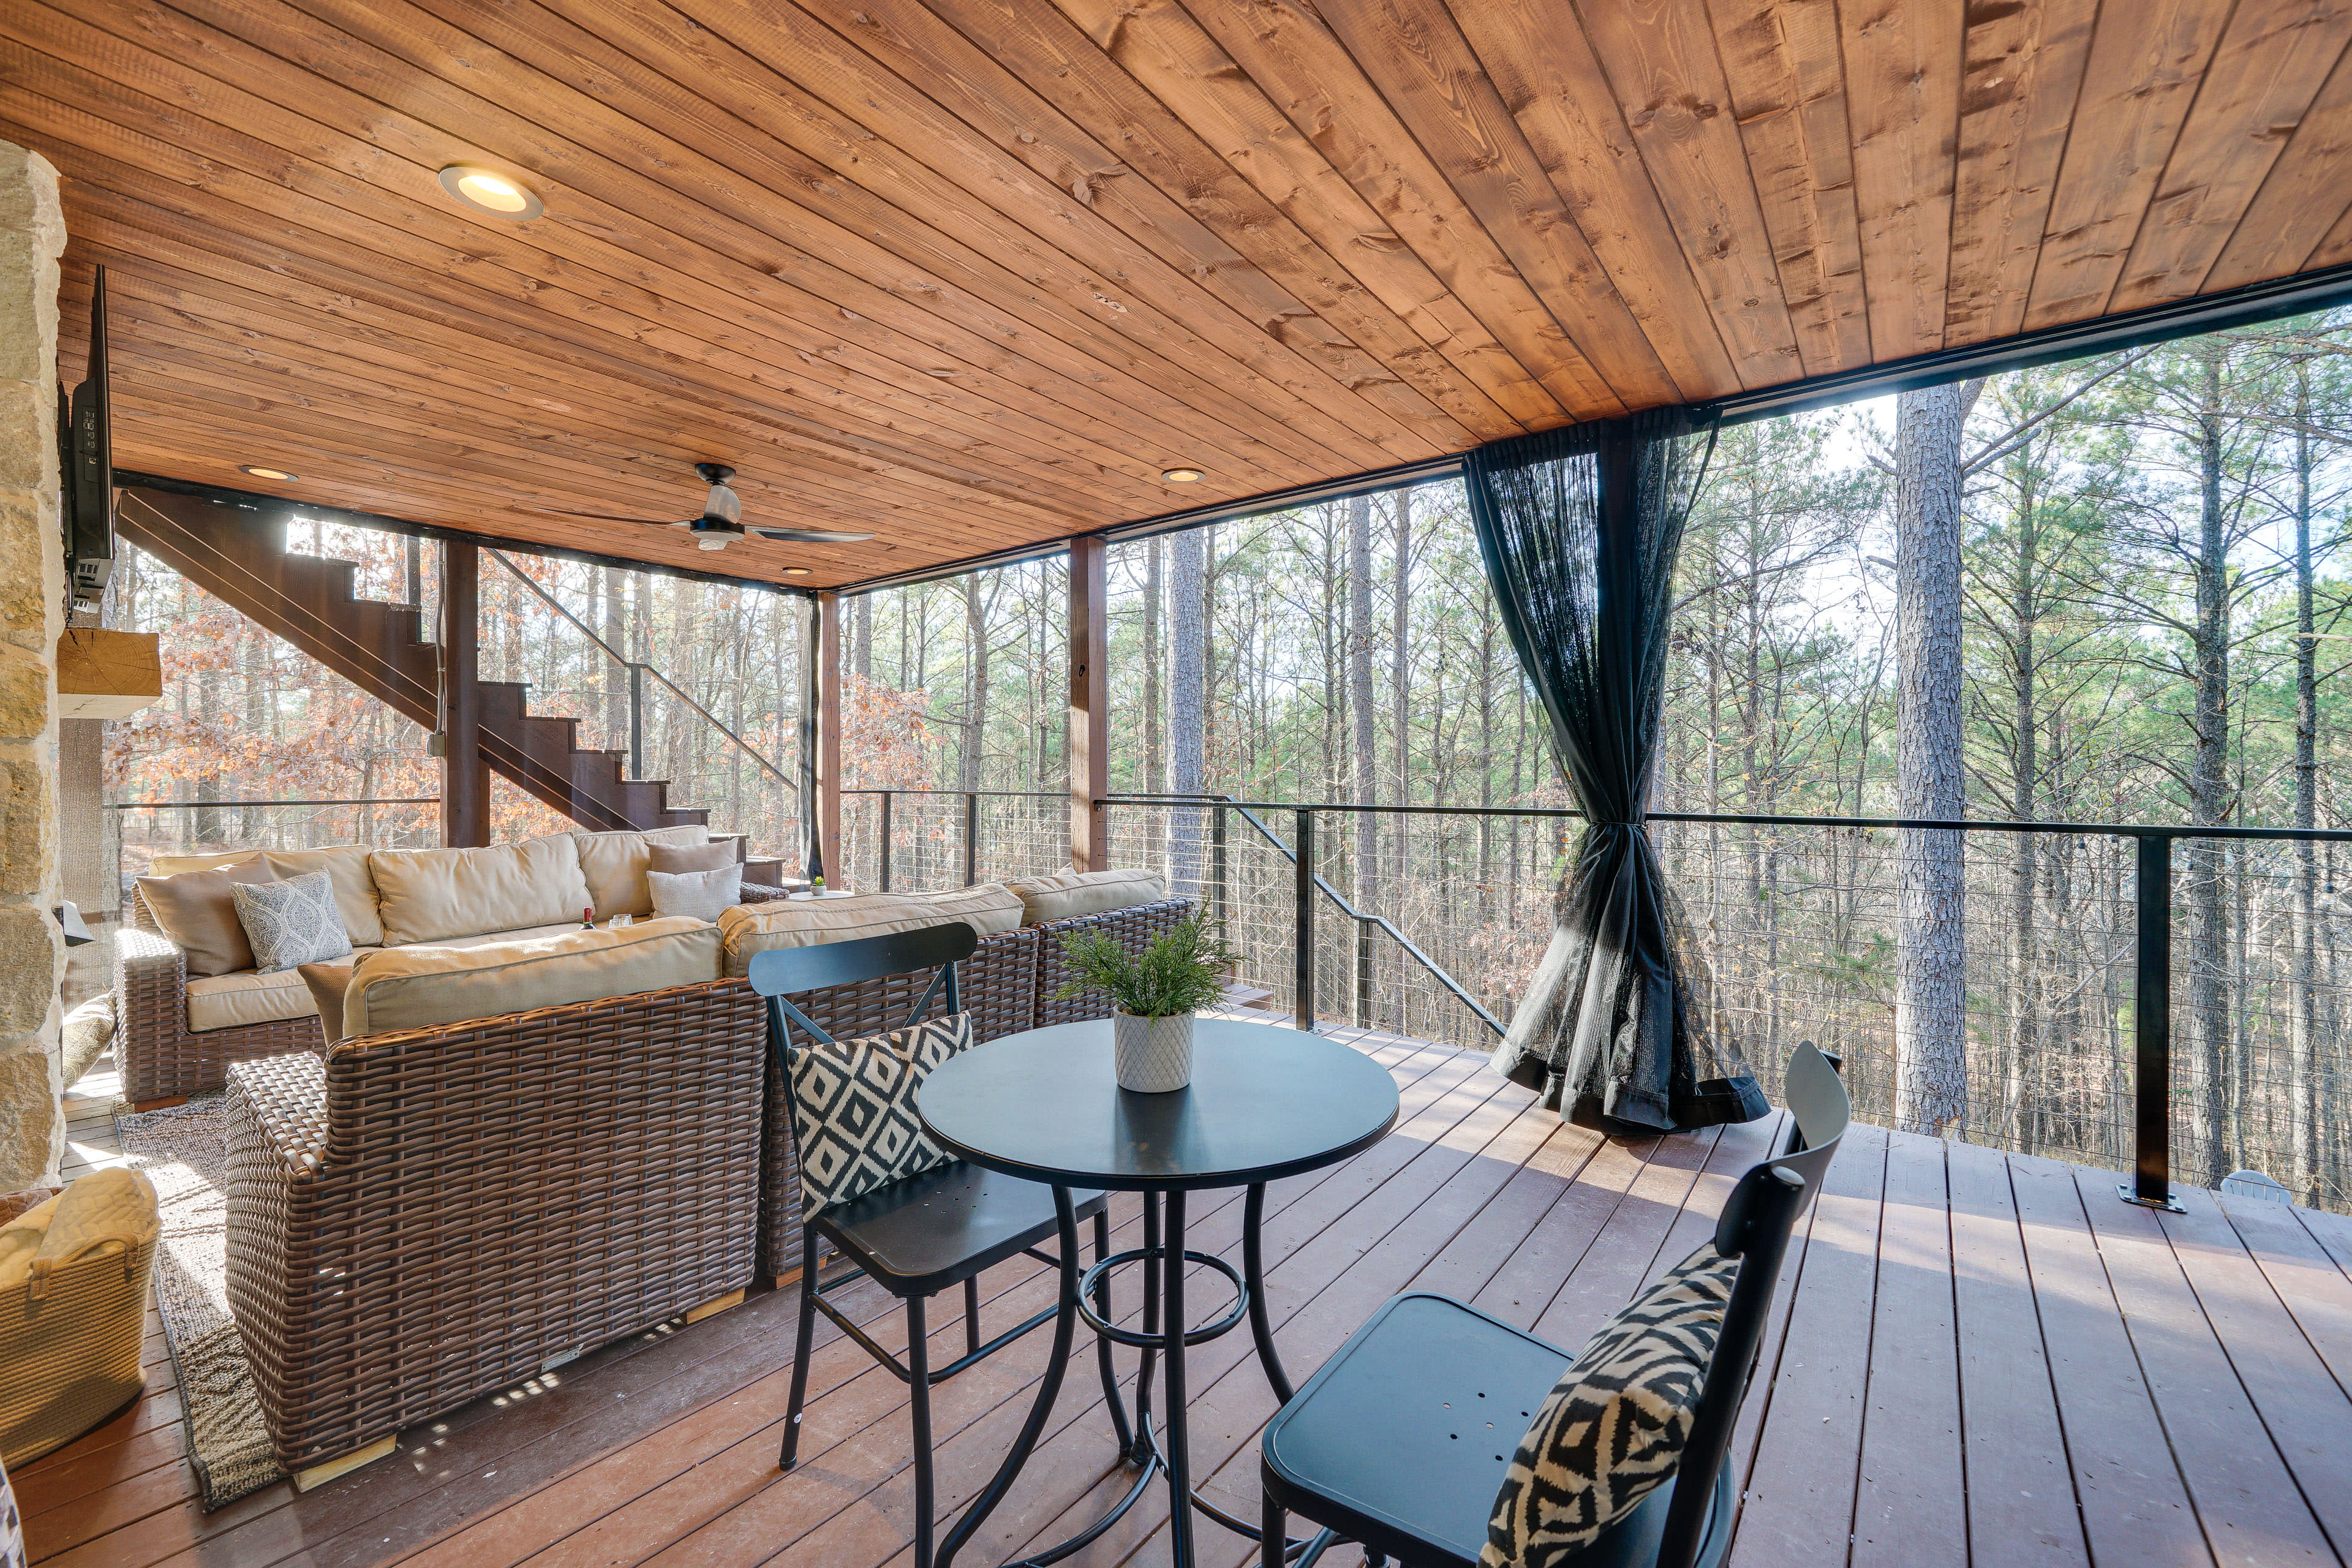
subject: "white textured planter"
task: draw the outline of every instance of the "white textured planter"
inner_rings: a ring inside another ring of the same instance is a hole
[[[1138,1016],[1114,1008],[1116,1078],[1121,1089],[1155,1094],[1184,1089],[1190,1082],[1194,1015],[1189,1014],[1160,1017]]]

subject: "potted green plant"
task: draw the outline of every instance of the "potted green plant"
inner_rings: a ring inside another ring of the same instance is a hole
[[[1193,1016],[1201,1009],[1217,1004],[1224,994],[1226,975],[1239,957],[1195,918],[1160,934],[1132,957],[1106,933],[1076,934],[1065,940],[1065,956],[1076,977],[1056,994],[1056,999],[1072,999],[1095,987],[1107,991],[1113,1001],[1116,1076],[1120,1088],[1143,1092],[1170,1092],[1188,1086],[1191,1075]]]

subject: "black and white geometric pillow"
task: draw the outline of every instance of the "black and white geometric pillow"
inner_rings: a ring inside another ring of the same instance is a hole
[[[853,1040],[808,1045],[794,1056],[791,1068],[795,1129],[803,1192],[812,1209],[841,1203],[950,1161],[924,1133],[915,1110],[916,1093],[932,1070],[974,1043],[969,1014],[959,1013],[896,1031]]]
[[[336,902],[331,875],[320,871],[274,882],[230,885],[233,906],[256,956],[256,970],[267,973],[348,955],[353,951]]]
[[[1654,1283],[1602,1326],[1572,1362],[1536,1415],[1508,1468],[1491,1517],[1480,1568],[1547,1568],[1585,1547],[1676,1473],[1739,1264],[1720,1255],[1710,1241]]]

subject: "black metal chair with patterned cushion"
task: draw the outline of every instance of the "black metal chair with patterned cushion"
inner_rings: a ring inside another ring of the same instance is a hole
[[[1049,1322],[1058,1321],[1055,1383],[1076,1318],[1062,1308],[1076,1297],[1077,1262],[1039,1250],[1059,1228],[1054,1188],[947,1160],[922,1132],[914,1112],[914,1090],[933,1065],[971,1040],[961,1008],[955,965],[978,945],[972,927],[957,923],[847,942],[758,952],[748,965],[751,985],[768,1000],[770,1036],[789,1095],[804,1194],[800,1308],[795,1357],[780,1466],[789,1471],[796,1461],[815,1314],[821,1311],[910,1389],[915,1475],[915,1568],[930,1568],[934,1552],[933,1482],[929,1389]],[[796,994],[927,970],[937,971],[898,1031],[863,1041],[837,1042],[789,999]],[[985,1270],[1018,1255],[1055,1267],[1061,1279],[1055,1303],[982,1343],[977,1277]],[[906,1304],[908,1351],[902,1363],[824,1296],[861,1276],[871,1279]],[[942,1367],[928,1364],[927,1299],[961,1284],[967,1353]],[[1109,1255],[1107,1197],[1084,1191],[1070,1194],[1076,1218],[1092,1218],[1097,1258]],[[1130,1439],[1107,1341],[1097,1336],[1097,1361],[1122,1452]],[[819,1240],[829,1243],[855,1269],[820,1282],[817,1265]],[[943,986],[947,1017],[925,1019]],[[1097,1292],[1097,1309],[1109,1316],[1107,1287]],[[834,1201],[815,1202],[810,1193],[841,1193]]]
[[[1337,1539],[1362,1542],[1370,1563],[1390,1556],[1412,1568],[1476,1568],[1482,1558],[1533,1568],[1714,1568],[1728,1546],[1735,1493],[1726,1455],[1793,1226],[1819,1184],[1850,1120],[1850,1102],[1832,1062],[1807,1043],[1791,1057],[1784,1084],[1793,1125],[1786,1149],[1746,1172],[1722,1211],[1713,1241],[1642,1293],[1576,1356],[1454,1299],[1419,1292],[1387,1301],[1272,1420],[1262,1439],[1264,1568],[1308,1568]],[[1305,1547],[1284,1544],[1292,1511],[1323,1528]]]

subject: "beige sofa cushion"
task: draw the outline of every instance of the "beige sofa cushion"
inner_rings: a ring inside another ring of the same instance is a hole
[[[561,922],[593,904],[574,837],[563,833],[506,846],[411,851],[373,851],[367,858],[375,885],[385,945],[403,945]]]
[[[185,994],[187,1027],[191,1033],[314,1016],[319,1012],[298,968],[259,974],[250,970],[221,975],[189,979]],[[373,947],[355,952],[374,952]]]
[[[350,1038],[712,981],[719,977],[720,942],[717,926],[682,918],[643,921],[620,930],[578,931],[568,934],[471,947],[416,946],[388,948],[360,958],[345,999],[343,1028]]]
[[[1001,884],[990,883],[940,893],[919,895],[867,894],[841,899],[769,902],[730,908],[720,913],[718,928],[725,936],[726,973],[730,975],[745,974],[752,953],[771,949],[817,945],[958,922],[971,924],[982,938],[1016,929],[1023,923],[1021,900]]]
[[[182,949],[186,974],[192,977],[226,974],[254,968],[256,960],[227,889],[235,883],[261,884],[273,879],[268,867],[257,858],[217,868],[192,870],[171,876],[137,878],[139,894],[159,926]]]
[[[376,889],[368,864],[371,850],[362,846],[340,846],[305,850],[266,852],[261,858],[280,882],[301,875],[323,872],[330,877],[338,910],[346,932],[354,946],[375,946],[383,943]]]
[[[160,877],[175,876],[188,871],[212,869],[236,864],[258,858],[259,851],[248,849],[236,852],[152,857],[147,874]]]
[[[654,912],[646,877],[649,865],[649,847],[656,844],[682,847],[698,847],[709,843],[708,829],[698,824],[642,832],[581,833],[572,836],[578,847],[581,866],[599,922],[621,913],[641,916]]]
[[[1064,873],[1049,877],[1016,880],[1006,885],[1023,900],[1025,924],[1036,924],[1151,903],[1167,898],[1167,884],[1160,875],[1137,869]]]

